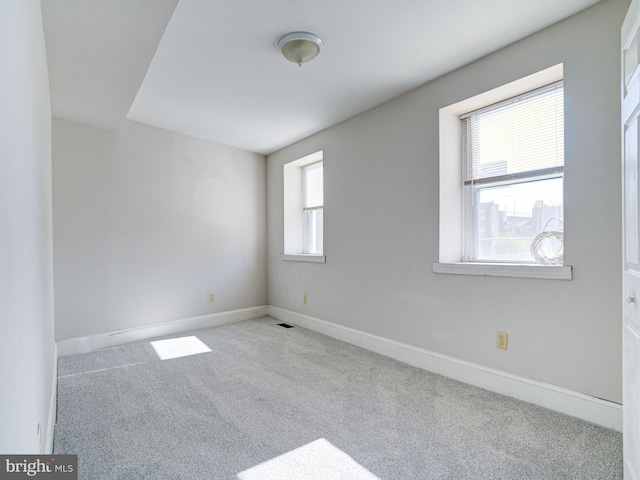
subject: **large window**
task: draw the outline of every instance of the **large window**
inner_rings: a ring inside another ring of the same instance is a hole
[[[563,250],[564,101],[562,81],[462,115],[462,198],[463,241],[462,262],[492,262],[562,264]]]
[[[439,240],[438,261],[433,264],[434,273],[572,280],[572,266],[564,264],[564,105],[563,64],[558,64],[475,95],[439,109]]]
[[[307,156],[285,164],[283,169],[284,181],[284,245],[283,260],[318,262],[325,262],[323,241],[324,219],[324,195],[323,152],[320,151]]]

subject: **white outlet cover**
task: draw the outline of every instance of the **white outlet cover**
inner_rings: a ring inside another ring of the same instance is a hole
[[[154,341],[150,342],[156,353],[161,360],[177,358],[202,353],[211,352],[211,349],[195,336],[189,336],[170,339]]]

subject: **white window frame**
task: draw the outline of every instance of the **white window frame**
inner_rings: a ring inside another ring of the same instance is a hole
[[[568,265],[546,265],[515,263],[464,262],[463,219],[462,163],[462,126],[460,115],[491,105],[563,79],[563,65],[559,64],[492,90],[443,108],[439,112],[440,180],[439,203],[439,259],[433,265],[434,273],[491,276],[572,280],[572,267]]]
[[[320,230],[318,233],[317,222],[312,218],[319,213],[323,214],[324,204],[314,205],[308,205],[305,203],[308,179],[307,172],[315,168],[319,168],[323,169],[323,161],[322,160],[305,165],[301,167],[302,181],[302,191],[303,203],[302,207],[303,215],[303,254],[312,255],[322,255],[322,250],[318,251],[318,243],[322,246],[323,240],[322,222],[320,222]]]
[[[319,151],[285,164],[283,168],[284,194],[284,239],[283,252],[281,259],[285,261],[294,261],[320,263],[326,263],[326,256],[322,253],[307,253],[306,245],[308,236],[307,230],[305,205],[303,204],[304,184],[303,168],[323,161],[323,151]]]
[[[464,182],[462,188],[463,244],[462,261],[468,262],[491,263],[500,263],[537,264],[533,259],[526,261],[504,260],[491,260],[481,257],[480,240],[478,229],[480,211],[479,194],[482,189],[489,188],[512,186],[538,181],[557,179],[564,179],[564,160],[562,165],[550,168],[518,172],[517,174],[507,174],[479,180],[472,179]],[[493,111],[506,105],[510,106],[522,99],[532,98],[551,91],[557,91],[558,87],[564,89],[562,80],[541,87],[477,110],[463,114],[460,118],[462,122],[477,112]],[[470,152],[462,148],[463,168],[470,160],[464,156]],[[471,141],[471,137],[462,139],[464,145],[466,141]],[[468,127],[467,132],[470,137],[472,133]],[[462,137],[466,136],[463,129]]]

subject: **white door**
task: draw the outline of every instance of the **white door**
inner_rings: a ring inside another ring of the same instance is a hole
[[[639,227],[640,223],[638,154],[639,148],[640,130],[640,0],[633,0],[622,27],[622,104],[623,144],[624,204],[623,293],[624,297],[623,316],[623,417],[624,469],[626,480],[640,480],[640,260]]]

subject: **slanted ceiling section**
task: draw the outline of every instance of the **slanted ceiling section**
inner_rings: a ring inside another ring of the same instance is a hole
[[[457,0],[437,1],[415,0],[329,0],[42,0],[54,116],[104,129],[117,129],[122,118],[245,150],[266,155],[346,120],[596,4],[599,0]],[[302,68],[284,59],[276,47],[277,38],[294,30],[308,30],[322,37],[326,45],[319,57]]]
[[[155,52],[179,0],[41,0],[46,45],[53,116],[117,132],[128,112],[144,79]]]

